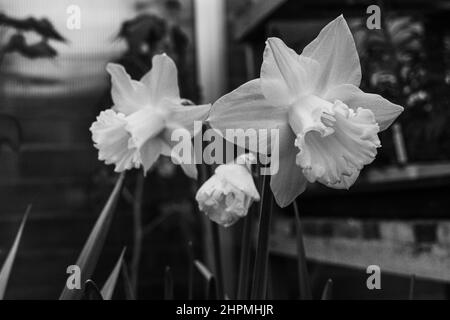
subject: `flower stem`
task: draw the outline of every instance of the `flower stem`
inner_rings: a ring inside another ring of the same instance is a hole
[[[188,300],[192,300],[193,299],[193,295],[194,275],[194,256],[193,245],[192,241],[188,241],[188,253],[189,257],[188,272]]]
[[[222,263],[221,250],[219,230],[219,225],[211,221],[212,238],[213,246],[213,253],[215,268],[215,275],[217,283],[217,296],[219,300],[224,300],[224,295],[223,272]]]
[[[244,221],[241,244],[240,261],[240,265],[238,282],[237,299],[244,300],[248,299],[249,279],[250,264],[251,242],[252,219],[253,213],[244,218]],[[254,204],[251,209],[251,213],[255,210],[256,206]]]
[[[273,197],[270,190],[269,179],[267,175],[264,175],[262,185],[262,191],[263,189],[260,205],[260,219],[259,224],[258,239],[255,262],[253,284],[252,288],[251,299],[262,300],[266,298],[267,282],[267,276],[269,251],[270,226],[273,204]]]
[[[297,247],[298,269],[298,277],[299,283],[300,299],[305,300],[312,300],[312,295],[307,266],[306,261],[306,257],[304,247],[302,230],[300,221],[300,217],[298,207],[296,202],[294,200],[293,205],[295,216],[296,234],[297,242]]]
[[[143,228],[142,227],[142,200],[144,184],[144,177],[142,174],[138,174],[136,179],[136,184],[134,196],[133,213],[133,233],[134,237],[133,244],[133,254],[131,264],[131,284],[134,291],[134,296],[137,297],[138,291],[138,286],[139,268],[142,249]]]

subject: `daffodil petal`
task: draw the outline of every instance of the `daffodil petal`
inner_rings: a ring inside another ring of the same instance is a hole
[[[299,195],[305,191],[307,185],[307,181],[304,176],[300,167],[296,163],[296,159],[294,147],[295,137],[291,130],[288,126],[284,126],[282,131],[280,133],[280,144],[279,151],[280,149],[279,159],[271,159],[272,161],[271,165],[278,168],[278,172],[271,176],[270,186],[276,201],[282,209],[292,203]]]
[[[214,103],[211,109],[208,121],[212,128],[216,129],[220,134],[226,138],[226,129],[241,129],[245,131],[249,129],[253,129],[257,131],[261,129],[266,130],[275,129],[287,123],[287,115],[288,109],[283,107],[274,107],[264,96],[261,91],[260,79],[256,79],[246,83],[232,92],[224,96]],[[267,150],[270,150],[270,142],[268,138],[270,131],[267,135],[263,134],[258,136],[259,145],[267,145]],[[261,150],[250,150],[253,152],[257,152]],[[246,145],[240,145],[242,148]]]
[[[342,175],[341,182],[334,184],[324,184],[328,187],[334,189],[343,189],[348,190],[356,181],[360,174],[360,170],[356,170],[349,176],[343,176]]]
[[[218,167],[214,172],[220,177],[227,179],[228,182],[232,184],[237,188],[253,198],[254,200],[259,201],[260,198],[252,177],[247,167],[239,164],[233,164],[222,165]]]
[[[173,130],[182,130],[186,132],[185,137],[192,137],[188,131],[184,128],[180,126],[176,123],[169,123],[165,130],[161,133],[160,137],[164,143],[163,145],[162,154],[165,156],[170,157],[175,164],[180,165],[185,174],[189,177],[196,180],[198,176],[198,173],[196,163],[197,163],[194,150],[191,139],[188,141],[183,141],[183,143],[188,143],[189,145],[188,155],[184,154],[182,156],[178,154],[173,150],[175,145],[181,141],[172,141],[171,137]]]
[[[125,115],[116,113],[116,112],[110,109],[101,112],[96,121],[92,125],[90,129],[92,133],[92,138],[94,142],[94,146],[99,150],[99,160],[103,161],[107,164],[115,164],[115,172],[121,172],[133,168],[133,167],[138,168],[140,165],[140,156],[137,149],[128,149],[128,141],[130,137],[128,133],[125,129],[126,123]]]
[[[343,84],[352,84],[359,87],[361,80],[361,72],[360,63],[355,43],[351,32],[342,14],[322,29],[317,38],[305,47],[301,55],[314,59],[320,64],[320,72],[317,91],[316,94],[320,95],[329,88],[335,86]]]
[[[144,85],[138,81],[132,80],[124,68],[124,67],[118,64],[109,63],[106,68],[109,73],[110,73],[112,86],[111,91],[112,99],[114,103],[114,110],[123,114],[128,115],[137,111],[147,105],[150,101],[147,94],[146,94]]]
[[[162,152],[163,148],[163,144],[164,142],[159,138],[151,138],[153,139],[148,139],[139,150],[141,156],[142,162],[144,169],[144,173],[147,173],[158,159]]]
[[[308,81],[306,71],[301,65],[299,61],[299,55],[293,50],[288,47],[281,39],[275,38],[269,38],[266,43],[261,71],[261,84],[263,93],[268,100],[275,106],[286,106],[291,104],[295,99],[298,94],[308,86]]]
[[[375,116],[375,118],[380,128],[380,131],[386,130],[403,111],[403,107],[393,103],[379,95],[375,94],[366,93],[354,85],[346,84],[338,86],[332,88],[326,93],[325,98],[330,101],[340,100],[355,110],[359,107],[371,110]]]
[[[202,122],[208,117],[211,107],[210,103],[205,105],[187,106],[177,106],[172,109],[171,120],[172,121],[187,129],[190,133],[192,137],[200,132],[197,131],[201,130],[201,125],[194,128],[194,122],[197,121]]]
[[[159,134],[165,127],[166,123],[164,115],[159,112],[151,108],[144,108],[130,115],[126,118],[127,122],[125,129],[130,133],[129,147],[138,149],[142,147],[149,139],[153,138]]]
[[[155,55],[152,60],[152,69],[140,80],[147,88],[151,101],[152,105],[157,106],[165,99],[170,100],[177,103],[181,101],[179,91],[176,66],[173,60],[165,54],[158,55]]]

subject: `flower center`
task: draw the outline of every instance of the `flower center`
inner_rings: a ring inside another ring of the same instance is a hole
[[[296,162],[303,170],[305,177],[311,182],[318,181],[329,186],[335,186],[342,185],[348,188],[349,186],[346,182],[346,178],[354,176],[366,165],[373,161],[377,152],[377,148],[381,146],[377,135],[379,127],[375,120],[374,114],[368,109],[360,108],[353,110],[340,101],[330,102],[314,96],[309,96],[300,99],[291,109],[289,115],[289,122],[297,137],[295,143],[300,151],[297,155]]]

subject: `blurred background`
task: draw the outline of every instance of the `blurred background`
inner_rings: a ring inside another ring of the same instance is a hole
[[[394,127],[380,135],[383,146],[376,161],[363,170],[361,177],[351,191],[337,191],[313,185],[297,201],[302,219],[308,265],[315,297],[319,297],[326,280],[333,278],[336,299],[407,299],[411,275],[415,275],[415,298],[447,299],[450,292],[450,2],[443,0],[394,0],[390,1],[338,0],[0,0],[0,261],[4,261],[26,207],[32,202],[33,209],[26,226],[7,292],[8,299],[56,299],[65,285],[67,266],[74,263],[113,186],[115,176],[111,168],[98,161],[96,149],[92,145],[89,128],[98,113],[112,105],[105,63],[116,62],[124,65],[133,78],[138,79],[151,68],[151,56],[164,51],[177,62],[181,96],[197,103],[211,102],[249,80],[258,77],[266,38],[275,35],[300,52],[329,21],[343,13],[355,37],[363,71],[362,90],[381,94],[406,108]],[[194,255],[210,266],[210,232],[204,216],[198,212],[194,197],[197,186],[167,159],[161,159],[145,179],[136,171],[128,175],[95,276],[100,284],[106,279],[123,247],[128,247],[126,258],[133,288],[140,299],[164,298],[164,268],[169,265],[173,271],[176,299],[187,296],[189,256],[188,242],[192,241]],[[292,209],[278,210],[273,220],[270,263],[270,297],[277,299],[297,299],[297,286],[295,227]],[[228,297],[234,297],[242,225],[238,224],[221,232]],[[382,290],[368,290],[366,268],[372,264],[380,266],[382,273]],[[369,29],[367,7],[376,4],[381,10],[380,29]],[[196,275],[194,297],[204,297],[204,283]],[[67,22],[78,13],[81,28]]]

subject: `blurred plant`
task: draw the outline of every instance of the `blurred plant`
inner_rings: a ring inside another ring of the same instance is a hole
[[[57,51],[50,45],[49,40],[64,42],[66,41],[55,29],[50,21],[44,18],[38,19],[31,17],[24,19],[17,19],[10,17],[5,14],[0,12],[0,27],[4,33],[9,29],[13,30],[13,34],[10,36],[9,40],[3,43],[3,47],[0,47],[0,68],[2,63],[3,59],[6,54],[16,52],[30,59],[43,58],[53,58],[57,56]],[[11,115],[0,114],[0,147],[6,144],[14,150],[18,152],[21,140],[21,128],[19,122]],[[41,36],[41,40],[37,42],[28,44],[22,32],[31,32],[31,31]]]
[[[142,77],[151,67],[151,60],[154,55],[161,53],[166,53],[173,59],[178,67],[181,74],[183,74],[183,66],[186,65],[185,60],[189,41],[187,36],[180,26],[170,23],[163,18],[152,14],[141,14],[131,20],[124,22],[117,37],[126,41],[128,50],[117,63],[122,64],[134,79]],[[183,89],[181,94],[184,96]]]
[[[31,17],[23,19],[18,19],[10,17],[3,13],[0,13],[0,26],[12,29],[14,32],[6,43],[3,48],[0,49],[0,63],[4,55],[8,53],[17,52],[30,59],[43,58],[53,58],[57,56],[57,52],[48,41],[52,40],[60,42],[66,42],[65,38],[57,31],[49,20],[45,18],[39,19]],[[29,32],[32,31],[41,37],[40,41],[34,43],[28,44],[22,32]]]
[[[363,86],[370,91],[375,91],[404,106],[406,111],[400,120],[405,138],[408,156],[414,160],[427,160],[450,159],[450,131],[447,124],[450,119],[450,82],[445,80],[450,71],[446,69],[444,57],[449,55],[450,48],[444,45],[444,38],[434,34],[431,21],[419,17],[403,16],[383,10],[382,21],[382,28],[378,30],[368,30],[365,25],[365,20],[360,22],[355,28],[361,55],[361,62],[364,74],[370,74],[370,77],[363,78]]]

